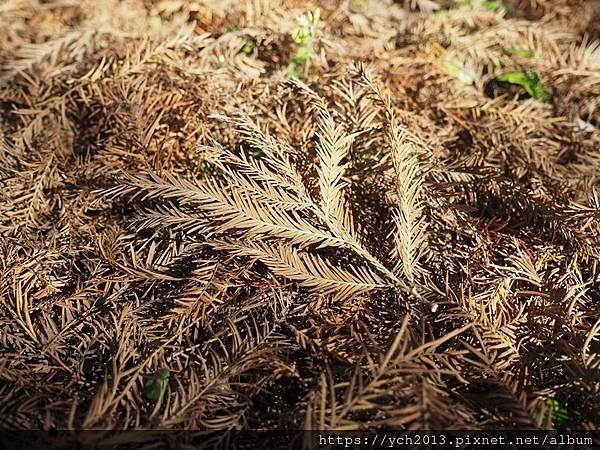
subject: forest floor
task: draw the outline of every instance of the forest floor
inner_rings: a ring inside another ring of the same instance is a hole
[[[600,422],[600,244],[600,6],[595,0],[335,0],[310,3],[292,0],[102,0],[3,0],[0,9],[0,428],[37,429],[381,429],[597,429]]]

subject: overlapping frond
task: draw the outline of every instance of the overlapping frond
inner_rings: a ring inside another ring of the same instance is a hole
[[[157,198],[170,200],[174,199],[184,202],[189,202],[203,211],[204,219],[194,215],[192,220],[203,223],[204,230],[210,234],[241,231],[249,238],[279,238],[289,240],[290,244],[326,246],[340,246],[344,244],[343,240],[333,235],[326,230],[322,230],[314,226],[295,211],[283,211],[269,204],[258,205],[246,194],[237,190],[229,190],[216,182],[193,183],[189,181],[174,178],[167,174],[164,180],[155,174],[151,174],[149,178],[132,178],[119,187],[106,191],[107,196],[131,194],[133,198],[140,196],[144,199]]]
[[[360,81],[370,88],[378,101],[383,105],[385,114],[385,127],[395,172],[395,178],[397,202],[397,208],[394,214],[394,221],[396,228],[393,234],[395,245],[392,254],[396,263],[395,271],[402,273],[410,283],[414,285],[419,268],[419,260],[426,251],[426,223],[420,198],[423,181],[422,169],[419,163],[418,156],[426,152],[427,147],[418,137],[397,121],[390,96],[385,94],[380,87],[373,82],[365,66],[358,65],[354,70]]]
[[[259,243],[243,242],[234,244],[221,242],[215,242],[215,248],[227,250],[239,255],[258,259],[263,262],[277,274],[292,280],[299,281],[301,285],[308,287],[324,295],[330,296],[333,300],[350,298],[359,294],[391,287],[389,283],[366,267],[351,266],[346,269],[335,266],[317,255],[312,255],[306,252],[301,252],[282,246],[274,247]]]
[[[396,136],[392,145],[392,157],[396,174],[396,193],[398,200],[398,208],[394,215],[394,220],[396,227],[394,238],[395,242],[394,253],[395,258],[398,262],[396,267],[396,271],[401,271],[411,283],[415,282],[416,276],[420,268],[419,259],[425,252],[426,239],[425,220],[423,216],[423,208],[419,198],[423,178],[419,172],[419,167],[413,144],[403,142],[403,136]]]
[[[318,113],[317,153],[320,163],[318,169],[320,194],[321,198],[321,209],[326,216],[337,222],[338,226],[344,229],[350,234],[355,234],[351,212],[346,204],[343,190],[346,184],[343,180],[344,173],[348,165],[348,156],[349,148],[356,135],[346,133],[343,127],[335,122],[324,100],[301,81],[296,80],[291,83],[302,91],[309,99],[311,104]]]
[[[200,151],[209,155],[224,180],[205,180],[193,182],[166,175],[164,179],[153,173],[148,178],[130,177],[120,185],[104,192],[104,197],[126,196],[144,201],[153,200],[167,200],[169,204],[149,212],[146,218],[141,218],[139,222],[148,225],[176,225],[190,231],[203,231],[207,236],[237,234],[241,240],[267,241],[271,239],[283,240],[292,246],[323,248],[329,247],[352,252],[363,261],[359,274],[366,277],[366,282],[356,281],[356,288],[344,288],[344,282],[355,283],[351,276],[344,275],[336,265],[318,256],[317,278],[324,274],[322,283],[326,284],[327,274],[332,275],[331,286],[339,286],[341,294],[353,296],[369,287],[394,286],[406,291],[410,290],[384,264],[366,248],[354,230],[351,212],[344,201],[342,176],[348,148],[354,136],[345,134],[340,126],[336,125],[323,100],[305,86],[298,85],[310,96],[319,114],[319,141],[316,148],[320,159],[319,173],[320,201],[314,202],[289,157],[295,153],[289,147],[265,133],[246,116],[241,115],[235,120],[224,117],[218,118],[234,125],[245,142],[262,152],[264,156],[257,160],[243,154],[237,154],[227,150],[217,143],[210,150],[200,147]],[[298,263],[298,273],[306,273],[307,267],[300,258],[287,259],[291,265]],[[315,282],[305,282],[306,286],[316,289],[320,286]],[[382,275],[388,281],[380,283]],[[335,273],[343,275],[336,278]]]

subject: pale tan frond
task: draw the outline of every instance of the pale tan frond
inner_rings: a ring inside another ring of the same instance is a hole
[[[600,69],[600,40],[590,40],[588,36],[585,36],[578,47],[571,47],[569,56],[570,62],[578,71],[589,71],[590,75],[595,72],[597,74]]]
[[[235,242],[216,241],[211,243],[216,249],[225,250],[241,256],[246,256],[260,260],[276,274],[300,282],[301,285],[338,300],[348,299],[367,292],[392,287],[378,275],[365,266],[351,266],[347,269],[339,268],[320,256],[304,252],[299,252],[292,248],[279,245],[273,246],[257,242]]]
[[[408,143],[402,143],[403,137],[397,135],[398,131],[394,130],[395,137],[392,141],[392,159],[394,164],[398,207],[394,214],[394,220],[396,227],[394,238],[395,244],[393,254],[396,258],[395,272],[402,272],[411,283],[415,283],[415,277],[420,269],[419,260],[425,251],[426,239],[425,220],[423,216],[423,207],[418,197],[422,186],[422,179],[419,173],[419,167],[413,145]]]
[[[371,92],[376,102],[382,106],[385,119],[384,124],[386,128],[386,133],[389,135],[392,128],[399,129],[407,141],[415,144],[416,146],[428,151],[427,145],[412,131],[398,120],[396,116],[390,94],[384,90],[380,83],[374,81],[370,68],[361,63],[357,63],[352,67],[351,72],[358,83],[368,88]]]
[[[223,121],[234,124],[244,141],[254,148],[259,150],[265,155],[264,159],[278,171],[289,180],[289,182],[299,188],[303,187],[302,179],[299,175],[290,159],[296,152],[293,148],[286,144],[279,141],[269,134],[262,131],[258,125],[248,115],[239,113],[235,118],[214,115],[210,117]]]
[[[290,182],[289,178],[273,170],[260,160],[249,157],[243,153],[237,155],[226,149],[216,142],[212,142],[212,147],[199,146],[198,150],[206,154],[205,161],[214,165],[222,171],[234,186],[238,186],[241,190],[246,190],[260,200],[288,210],[301,209],[309,209],[313,207],[313,203],[305,189],[304,185]]]
[[[343,185],[340,185],[344,167],[340,167],[344,158],[347,154],[348,147],[352,141],[359,133],[344,135],[343,129],[336,125],[323,99],[299,80],[286,80],[287,84],[305,94],[310,100],[312,105],[319,113],[320,140],[317,149],[321,163],[319,170],[319,184],[321,191],[321,200],[320,205],[314,207],[313,211],[325,222],[332,233],[344,241],[347,247],[351,249],[386,276],[400,289],[408,293],[416,293],[409,288],[375,256],[367,249],[356,235],[350,210],[344,206],[342,191]]]
[[[333,84],[333,89],[344,101],[348,105],[352,108],[345,119],[351,121],[355,129],[364,130],[377,128],[376,119],[379,113],[379,110],[368,97],[369,92],[365,87],[358,84],[352,80],[340,79],[342,80],[335,80]]]
[[[180,228],[191,234],[205,230],[206,224],[206,216],[200,213],[189,211],[185,211],[173,205],[164,206],[160,205],[152,209],[143,209],[139,216],[134,218],[133,222],[137,227],[137,229],[154,228],[168,226],[176,228]]]
[[[394,166],[398,207],[394,214],[394,220],[396,227],[394,235],[395,247],[392,253],[396,260],[395,272],[400,272],[414,285],[418,271],[420,270],[419,259],[425,253],[426,245],[426,223],[422,214],[423,208],[419,197],[422,186],[422,175],[417,154],[427,152],[427,146],[421,139],[396,120],[393,106],[390,95],[384,92],[380,86],[373,82],[367,68],[360,64],[354,67],[355,74],[362,83],[371,89],[377,101],[383,105],[385,113],[385,128]]]
[[[111,197],[127,194],[144,199],[157,198],[187,202],[201,209],[205,215],[204,231],[212,234],[233,231],[242,232],[246,238],[256,239],[275,238],[287,239],[292,244],[327,246],[339,247],[345,245],[344,240],[314,226],[295,211],[283,211],[267,204],[258,204],[246,194],[235,189],[229,189],[215,181],[207,181],[201,184],[166,175],[164,180],[154,173],[149,178],[131,177],[122,185],[105,192],[104,196]]]
[[[350,233],[355,233],[351,214],[347,211],[343,191],[347,183],[342,179],[349,162],[344,162],[348,155],[349,149],[358,133],[352,134],[347,134],[342,126],[335,122],[324,99],[299,80],[290,80],[289,83],[295,86],[309,98],[312,106],[318,113],[318,132],[317,153],[319,157],[320,164],[317,170],[319,175],[319,185],[321,196],[321,208],[326,215],[331,217]]]

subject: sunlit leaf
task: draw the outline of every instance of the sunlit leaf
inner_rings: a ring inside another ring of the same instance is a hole
[[[539,78],[538,74],[533,70],[529,69],[522,72],[506,72],[501,74],[496,77],[497,80],[517,85],[523,87],[532,98],[545,102],[549,102],[553,95],[545,88]]]

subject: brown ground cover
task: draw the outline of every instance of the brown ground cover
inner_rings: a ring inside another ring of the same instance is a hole
[[[3,428],[375,429],[530,428],[596,429],[600,415],[599,173],[600,57],[597,2],[580,0],[432,1],[297,1],[3,0],[0,4],[0,419]],[[320,17],[310,35],[299,16],[319,7]]]

